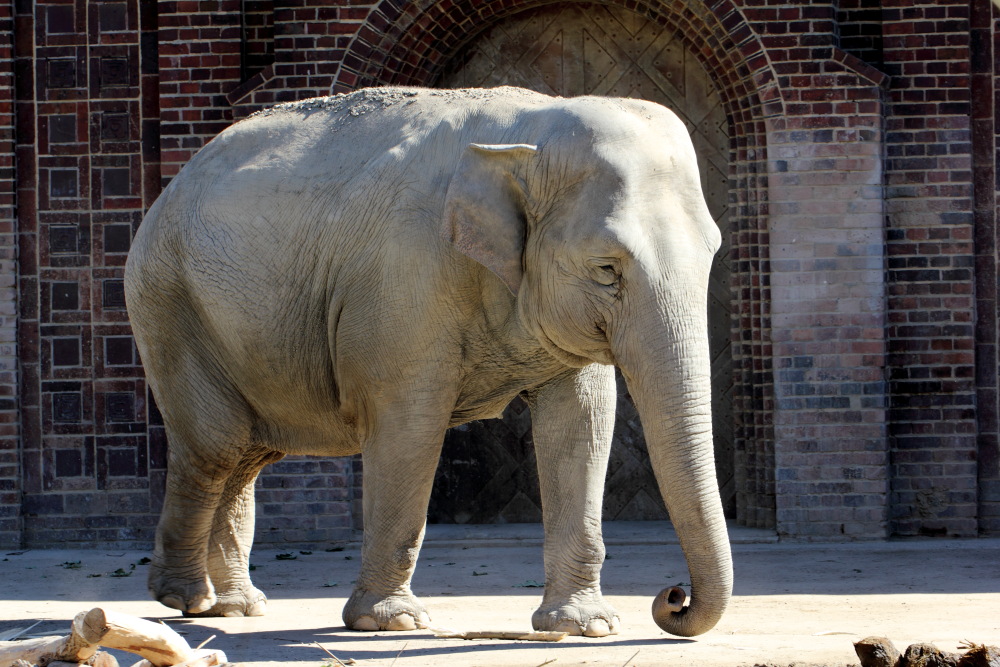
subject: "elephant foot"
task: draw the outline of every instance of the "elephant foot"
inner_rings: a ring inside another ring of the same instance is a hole
[[[347,628],[358,631],[400,631],[413,630],[430,624],[430,618],[425,608],[416,597],[409,593],[397,594],[385,596],[362,589],[355,589],[343,610],[343,619]]]
[[[216,605],[217,599],[214,589],[206,574],[199,578],[182,577],[161,566],[153,564],[149,573],[148,588],[153,598],[169,608],[176,609],[187,614],[199,614],[207,611]]]
[[[184,611],[184,617],[241,617],[262,616],[266,614],[267,599],[265,594],[250,584],[234,592],[217,594],[217,600],[212,607],[204,611],[198,612]]]
[[[565,632],[574,636],[600,637],[618,634],[620,623],[617,614],[613,608],[604,601],[599,591],[591,593],[574,595],[570,600],[551,603],[543,602],[542,606],[533,613],[532,620],[533,629],[540,631]]]

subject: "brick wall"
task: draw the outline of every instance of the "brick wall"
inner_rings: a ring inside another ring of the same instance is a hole
[[[974,315],[974,276],[969,69],[969,3],[964,0],[918,3],[895,1],[883,3],[883,67],[890,78],[886,132],[886,202],[890,290],[888,306],[889,332],[891,471],[892,484],[891,511],[892,532],[903,534],[976,534],[977,522]]]
[[[745,11],[748,19],[761,27],[784,103],[784,114],[768,118],[770,245],[772,338],[776,404],[774,409],[777,522],[778,534],[802,537],[876,537],[884,535],[887,468],[884,415],[886,389],[883,376],[884,344],[884,269],[883,264],[881,86],[886,77],[837,47],[836,13],[832,4],[813,3],[799,8],[756,6]]]
[[[18,4],[16,65],[18,73],[18,208],[20,303],[19,314],[21,461],[25,543],[97,540],[113,543],[148,539],[153,521],[149,478],[164,467],[163,451],[151,446],[146,430],[146,389],[127,323],[122,290],[122,270],[132,234],[159,188],[148,176],[157,167],[143,163],[143,130],[155,129],[144,115],[157,106],[147,79],[155,76],[155,65],[140,48],[140,15],[155,22],[155,2],[53,3]]]
[[[1000,531],[1000,408],[998,393],[998,372],[997,231],[998,195],[997,191],[998,129],[997,78],[1000,74],[1000,13],[993,3],[973,3],[970,23],[972,140],[974,216],[976,319],[976,365],[978,448],[977,454],[979,491],[978,513],[980,530],[995,533]]]
[[[976,0],[911,0],[772,3],[767,0],[620,1],[678,34],[716,81],[730,118],[734,398],[739,522],[801,537],[967,534],[1000,530],[1000,407],[996,286],[998,9]],[[164,184],[219,130],[263,105],[375,84],[433,85],[450,57],[483,27],[536,3],[531,0],[498,3],[389,0],[279,3],[268,0],[41,0],[0,6],[0,545],[72,542],[149,543],[162,494],[166,443],[161,422],[147,392],[121,300],[121,272],[131,235]],[[258,540],[315,543],[346,537],[359,522],[360,461],[291,458],[270,467],[258,482]]]
[[[18,394],[16,344],[17,323],[16,268],[16,170],[15,147],[14,7],[12,2],[0,3],[0,548],[14,546],[19,542],[21,529],[20,518],[20,491],[18,445],[19,436],[17,402]]]

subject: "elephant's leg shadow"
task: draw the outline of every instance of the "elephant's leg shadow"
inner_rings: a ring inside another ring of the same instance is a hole
[[[207,568],[217,599],[214,605],[206,611],[196,613],[184,612],[188,616],[263,616],[266,611],[267,596],[254,586],[249,573],[250,557],[254,534],[255,512],[254,483],[259,473],[265,465],[280,460],[285,454],[261,448],[256,448],[247,454],[228,479],[215,512],[207,552]]]

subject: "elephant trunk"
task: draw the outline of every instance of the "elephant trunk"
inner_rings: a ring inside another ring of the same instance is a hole
[[[642,422],[652,466],[687,562],[691,586],[690,604],[686,605],[683,589],[667,588],[654,600],[652,612],[655,622],[665,631],[676,636],[694,636],[710,630],[718,622],[730,599],[733,579],[731,553],[715,472],[712,430],[710,368],[704,288],[691,290],[697,295],[680,304],[663,290],[651,301],[659,307],[644,309],[640,320],[621,332],[616,354]]]

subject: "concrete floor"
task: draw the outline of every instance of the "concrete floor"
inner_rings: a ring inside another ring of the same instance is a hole
[[[0,632],[44,620],[30,633],[62,634],[75,614],[96,606],[167,622],[195,645],[216,634],[209,646],[226,652],[231,661],[249,667],[285,665],[318,667],[331,662],[318,643],[342,660],[370,666],[575,665],[651,666],[668,664],[713,667],[801,662],[828,665],[857,664],[851,642],[869,635],[887,635],[901,650],[913,642],[931,642],[952,651],[964,640],[1000,645],[1000,539],[836,543],[783,543],[767,532],[731,526],[736,578],[734,599],[716,629],[695,639],[671,638],[653,624],[649,611],[653,596],[665,586],[689,581],[683,558],[670,527],[660,522],[607,524],[605,528],[609,557],[603,572],[603,591],[621,615],[622,634],[602,639],[569,638],[557,643],[436,639],[430,631],[357,633],[345,630],[339,616],[359,566],[359,544],[346,544],[340,551],[255,550],[255,581],[270,597],[267,617],[189,620],[147,598],[142,553],[101,550],[34,550],[0,555]],[[530,630],[530,617],[542,594],[530,584],[543,581],[540,525],[431,526],[412,586],[431,611],[434,626],[462,630]],[[115,652],[123,666],[138,661],[127,654]],[[109,576],[119,570],[130,576]]]

